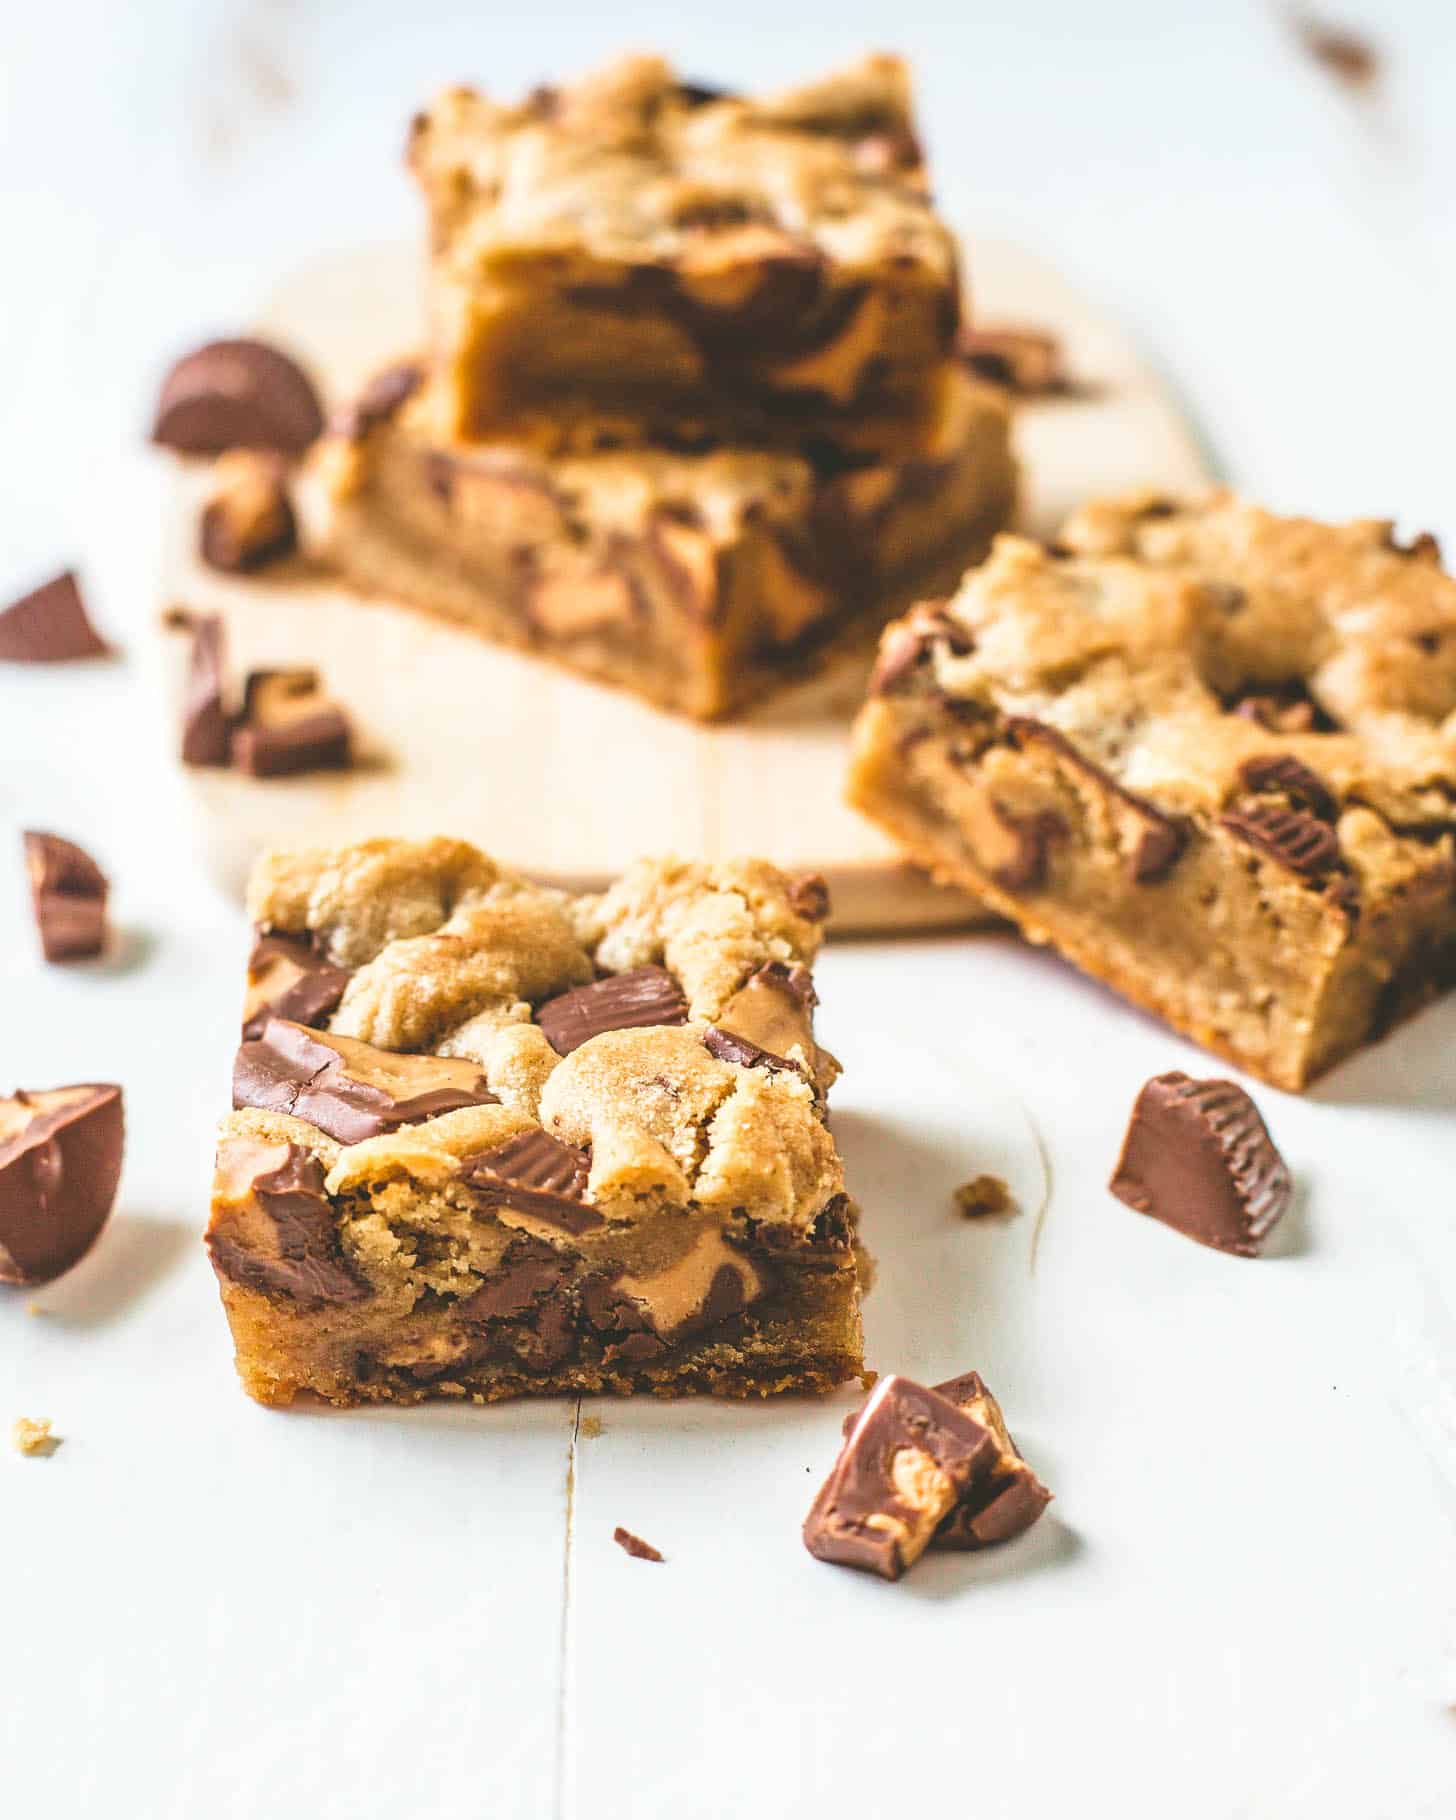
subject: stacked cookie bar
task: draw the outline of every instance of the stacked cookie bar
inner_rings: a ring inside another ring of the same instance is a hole
[[[208,1236],[246,1390],[275,1405],[306,1389],[336,1403],[448,1396],[484,1401],[527,1392],[595,1391],[753,1395],[828,1388],[862,1371],[856,1220],[824,1109],[837,1064],[814,1040],[812,968],[829,902],[822,881],[751,861],[715,866],[646,861],[601,896],[578,897],[528,884],[463,842],[439,840],[277,854],[260,861],[249,896],[257,931],[229,1115],[222,1126]]]
[[[1016,485],[1003,395],[973,379],[955,352],[962,317],[957,247],[932,205],[902,64],[877,56],[811,87],[757,101],[684,83],[658,58],[630,58],[572,86],[539,90],[515,106],[453,88],[415,121],[408,154],[430,218],[429,348],[381,374],[316,447],[299,492],[305,542],[350,578],[698,718],[722,716],[774,687],[806,652],[891,604],[951,579],[1009,516]]]

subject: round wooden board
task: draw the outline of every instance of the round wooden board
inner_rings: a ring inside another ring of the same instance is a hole
[[[598,888],[639,854],[670,851],[710,857],[757,853],[795,870],[818,869],[831,881],[837,933],[940,929],[978,920],[974,902],[900,863],[890,843],[841,801],[847,725],[862,694],[869,653],[842,657],[736,723],[702,728],[401,607],[362,598],[316,576],[287,574],[237,582],[203,568],[194,557],[197,476],[180,474],[171,496],[163,599],[224,614],[238,669],[312,663],[357,721],[368,759],[350,774],[261,782],[219,770],[187,772],[204,852],[212,869],[237,890],[261,848],[443,832],[469,838],[530,875],[577,888]],[[1043,264],[1007,243],[973,242],[976,308],[983,319],[1030,322],[1058,333],[1085,394],[1028,404],[1018,413],[1017,442],[1024,469],[1023,526],[1042,535],[1084,497],[1148,484],[1178,490],[1206,482],[1208,465],[1176,406],[1121,335]],[[305,357],[331,393],[345,395],[374,368],[420,339],[415,251],[392,246],[325,258],[298,271],[276,292],[260,327]]]

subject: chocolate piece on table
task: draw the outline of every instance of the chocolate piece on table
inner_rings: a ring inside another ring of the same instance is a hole
[[[556,1230],[576,1235],[603,1225],[603,1216],[584,1201],[589,1175],[589,1153],[561,1142],[539,1127],[516,1135],[494,1149],[463,1158],[459,1175],[482,1207],[525,1215]]]
[[[191,646],[183,706],[181,752],[182,762],[195,766],[226,766],[229,760],[231,719],[226,702],[226,671],[225,634],[222,619],[216,614],[178,616],[177,623],[190,632]]]
[[[0,611],[0,662],[27,663],[49,663],[79,660],[110,654],[111,648],[91,626],[75,571],[65,571]]]
[[[82,848],[53,834],[27,830],[23,837],[34,915],[46,960],[52,963],[96,956],[104,950],[107,932],[106,911],[109,886],[105,874]]]
[[[252,338],[234,338],[207,343],[178,362],[162,384],[151,440],[183,454],[215,456],[237,448],[270,450],[286,456],[298,456],[318,437],[324,422],[316,392],[300,366],[280,350]]]
[[[0,1283],[38,1285],[55,1279],[76,1264],[95,1243],[112,1210],[120,1177],[124,1143],[123,1097],[120,1087],[110,1084],[85,1084],[0,1097]]]
[[[211,489],[199,519],[199,555],[211,568],[230,573],[250,573],[292,553],[297,544],[297,527],[287,487],[284,458],[267,452],[238,450],[222,457],[217,463]]]
[[[307,668],[255,671],[246,678],[242,712],[231,731],[230,754],[233,766],[257,778],[273,778],[313,771],[347,769],[352,761],[352,730],[344,710],[323,694],[318,672]]]
[[[803,1529],[806,1548],[818,1558],[895,1579],[918,1559],[977,1471],[988,1469],[999,1452],[992,1431],[947,1398],[896,1374],[880,1380],[847,1436],[840,1456],[811,1508]]]
[[[611,974],[589,985],[573,989],[544,1002],[536,1009],[535,1020],[558,1055],[566,1056],[591,1039],[608,1031],[657,1026],[680,1026],[687,1021],[687,1005],[680,986],[672,974],[660,966],[648,965],[618,974]]]
[[[305,1303],[348,1304],[367,1300],[371,1289],[340,1251],[335,1213],[325,1190],[325,1173],[318,1159],[293,1143],[241,1137],[225,1139],[219,1150],[212,1214],[206,1237],[209,1254],[219,1274],[246,1289]]]
[[[614,1530],[613,1541],[632,1557],[657,1563],[663,1562],[665,1557],[651,1544],[619,1525]]]
[[[1119,1158],[1108,1186],[1119,1199],[1205,1245],[1240,1256],[1255,1256],[1292,1199],[1292,1179],[1251,1097],[1235,1083],[1224,1080],[1197,1081],[1177,1070],[1152,1078],[1138,1094]]]
[[[399,1054],[347,1038],[325,1034],[275,1016],[266,1023],[259,1037],[242,1043],[235,1061],[232,1103],[289,1114],[313,1125],[346,1145],[459,1108],[496,1103],[483,1075],[473,1062],[436,1057]]]
[[[260,930],[249,960],[243,1015],[243,1038],[256,1038],[273,1015],[307,1027],[322,1023],[337,1007],[352,976],[351,971],[335,966],[310,939]]]
[[[1072,389],[1064,364],[1060,341],[1053,334],[1021,325],[1000,324],[987,326],[975,324],[962,328],[958,344],[961,357],[978,376],[1024,397],[1064,394]]]
[[[1007,1540],[1033,1526],[1053,1497],[1025,1461],[1008,1432],[1000,1407],[977,1372],[970,1372],[936,1386],[936,1391],[993,1434],[996,1444],[996,1457],[973,1474],[960,1498],[938,1528],[931,1543],[936,1548],[973,1550]]]

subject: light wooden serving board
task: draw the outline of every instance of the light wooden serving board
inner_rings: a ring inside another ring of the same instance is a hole
[[[416,613],[302,574],[231,581],[195,561],[196,476],[181,476],[171,492],[163,600],[224,613],[237,668],[314,663],[359,726],[368,761],[351,774],[262,782],[215,770],[187,773],[207,860],[233,890],[263,847],[445,832],[469,838],[531,875],[578,888],[598,887],[641,853],[672,851],[711,858],[752,852],[829,878],[838,933],[946,928],[975,919],[975,905],[899,862],[889,842],[842,803],[847,726],[863,691],[869,655],[843,657],[736,723],[702,728]],[[971,241],[973,292],[981,319],[1028,322],[1057,332],[1086,395],[1029,403],[1018,412],[1017,443],[1025,474],[1021,524],[1042,535],[1085,496],[1149,484],[1174,490],[1204,483],[1208,465],[1175,404],[1120,333],[1047,267],[1006,243]],[[378,366],[419,342],[415,251],[391,246],[331,257],[301,269],[275,293],[260,328],[299,353],[331,393],[344,397]]]

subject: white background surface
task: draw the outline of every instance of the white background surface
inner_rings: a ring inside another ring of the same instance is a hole
[[[1385,514],[1456,537],[1451,463],[1456,24],[1442,0],[1383,8],[1390,68],[1378,99],[1356,103],[1295,52],[1272,8],[1138,3],[671,7],[253,4],[75,2],[0,13],[0,590],[79,556],[121,663],[0,676],[0,854],[26,824],[75,835],[109,865],[130,943],[124,965],[43,971],[25,918],[18,858],[0,892],[0,1083],[121,1079],[132,1128],[120,1213],[94,1257],[54,1289],[0,1300],[0,1416],[51,1415],[66,1444],[49,1462],[0,1452],[0,1811],[30,1816],[211,1817],[890,1815],[925,1804],[978,1817],[1116,1814],[1138,1820],[1431,1820],[1456,1812],[1452,1550],[1456,1452],[1453,1196],[1456,1004],[1431,1012],[1300,1100],[1257,1090],[1305,1190],[1276,1256],[1254,1265],[1209,1254],[1120,1208],[1101,1188],[1133,1090],[1155,1068],[1200,1065],[1187,1047],[1057,965],[1000,939],[843,946],[821,964],[824,1037],[848,1066],[836,1120],[883,1275],[867,1309],[870,1363],[934,1375],[980,1367],[1059,1501],[1030,1537],[977,1559],[935,1559],[894,1588],[812,1562],[796,1533],[851,1399],[757,1409],[605,1406],[603,1436],[573,1444],[571,1406],[278,1416],[240,1397],[198,1232],[235,1022],[242,919],[199,874],[144,679],[156,494],[135,456],[158,371],[180,346],[245,322],[256,298],[304,252],[409,230],[413,206],[397,164],[403,121],[438,82],[472,76],[508,91],[626,43],[657,44],[726,83],[802,74],[869,43],[901,44],[917,58],[944,202],[973,231],[1023,239],[1119,314],[1188,400],[1229,477],[1279,506]],[[945,1207],[954,1181],[1002,1167],[1034,1206],[1040,1149],[1053,1187],[1033,1269],[1033,1219],[969,1229]],[[660,1545],[668,1565],[634,1563],[609,1542],[621,1522]]]

